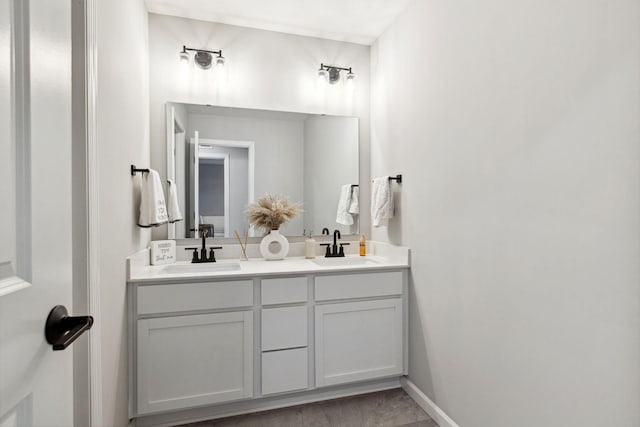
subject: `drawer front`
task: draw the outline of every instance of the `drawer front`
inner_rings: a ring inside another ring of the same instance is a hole
[[[297,277],[295,278],[288,278],[266,279],[262,280],[261,285],[261,301],[262,305],[307,302],[307,277]]]
[[[268,352],[262,354],[262,395],[305,389],[308,387],[308,352],[307,348]]]
[[[300,307],[291,307],[264,309],[262,311],[262,351],[279,350],[307,346],[307,329],[308,319],[306,306]]]
[[[320,276],[315,278],[315,299],[318,301],[385,296],[401,295],[403,287],[403,272],[399,271],[387,272],[328,276]]]
[[[167,285],[139,286],[137,291],[138,303],[138,314],[145,314],[173,312],[240,307],[253,306],[253,280],[244,281],[235,281],[200,283],[173,284]]]

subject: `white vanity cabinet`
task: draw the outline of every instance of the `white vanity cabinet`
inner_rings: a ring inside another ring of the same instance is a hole
[[[282,274],[245,274],[235,276],[133,281],[129,283],[130,411],[135,426],[170,425],[194,420],[253,411],[262,408],[284,406],[336,396],[400,386],[399,379],[407,371],[407,267],[394,268],[293,271]]]
[[[135,413],[139,415],[169,411],[253,397],[254,326],[253,297],[254,280],[240,280],[202,283],[174,283],[137,286],[130,290],[130,301],[135,308],[132,317],[137,320],[130,330],[134,336],[132,366],[135,379]]]
[[[404,368],[404,346],[405,326],[403,304],[404,285],[402,272],[389,272],[317,277],[315,281],[315,380],[318,387],[347,383],[385,377],[402,375]],[[364,299],[359,301],[351,301],[354,299]],[[323,304],[324,300],[332,303]]]

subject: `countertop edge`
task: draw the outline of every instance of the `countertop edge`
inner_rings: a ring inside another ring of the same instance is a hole
[[[322,275],[346,273],[409,269],[411,265],[399,263],[400,264],[388,263],[390,264],[378,265],[354,266],[338,266],[313,268],[291,271],[277,271],[261,272],[257,271],[247,272],[238,272],[228,273],[218,272],[210,274],[196,273],[155,276],[151,277],[132,277],[127,280],[127,285],[132,286],[150,284],[173,284],[177,282],[206,282],[228,280],[240,280],[250,278],[277,277],[315,275]]]

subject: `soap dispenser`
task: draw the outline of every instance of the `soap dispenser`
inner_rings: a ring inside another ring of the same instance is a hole
[[[366,242],[365,235],[363,234],[361,234],[359,242],[359,252],[360,256],[366,256]]]
[[[316,249],[316,241],[312,236],[313,231],[310,231],[306,240],[305,241],[305,258],[310,259],[312,259],[316,257],[315,253]]]

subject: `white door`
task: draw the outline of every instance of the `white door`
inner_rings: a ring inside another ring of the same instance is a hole
[[[71,308],[72,298],[71,168],[71,1],[17,0],[0,0],[0,325],[0,426],[73,426],[72,350],[54,351],[45,338],[45,321],[52,308],[59,303]]]
[[[167,174],[166,176],[167,180],[171,180],[175,183],[177,183],[176,176],[176,138],[175,115],[175,107],[168,102],[166,105],[166,120],[167,162]],[[167,227],[168,235],[168,239],[175,239],[176,237],[175,223],[169,223]],[[184,236],[180,236],[181,239]]]
[[[401,375],[403,368],[403,329],[402,298],[320,305],[315,306],[316,385],[320,387],[370,379]]]

